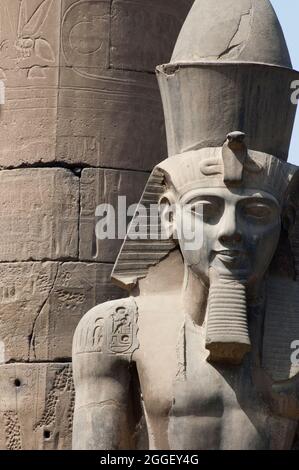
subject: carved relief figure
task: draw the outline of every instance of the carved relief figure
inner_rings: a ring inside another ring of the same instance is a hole
[[[181,32],[171,62],[157,69],[165,113],[169,156],[153,170],[140,202],[149,211],[150,204],[160,204],[161,230],[168,233],[168,239],[131,240],[129,231],[113,271],[113,280],[131,293],[129,298],[100,305],[88,312],[79,324],[75,334],[73,350],[74,375],[76,394],[73,436],[73,448],[78,449],[250,449],[291,449],[297,445],[299,412],[299,364],[292,360],[291,342],[299,338],[299,291],[294,259],[294,236],[298,210],[299,168],[286,163],[295,110],[290,99],[291,83],[298,75],[292,68],[281,29],[268,0],[236,1],[236,8],[229,8],[230,1],[196,0]],[[203,243],[190,247],[190,240],[179,230],[181,222],[191,214],[192,225],[202,227]],[[101,318],[101,340],[95,345],[99,319]],[[203,28],[197,27],[204,17]],[[169,207],[175,208],[169,218]]]
[[[44,68],[55,63],[55,57],[53,47],[45,36],[44,25],[48,19],[49,12],[53,5],[53,0],[44,0],[32,3],[27,0],[21,0],[15,4],[13,9],[9,9],[8,5],[4,1],[0,8],[2,24],[0,42],[0,49],[1,65],[3,64],[1,71],[2,78],[6,78],[6,70],[27,70],[28,74],[27,78],[46,78]],[[14,15],[10,14],[13,10]]]

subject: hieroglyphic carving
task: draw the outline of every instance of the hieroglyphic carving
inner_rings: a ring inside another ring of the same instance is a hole
[[[155,77],[138,73],[114,70],[110,67],[109,60],[111,12],[112,1],[106,0],[96,2],[86,1],[63,2],[62,31],[62,48],[60,82],[59,108],[58,115],[59,120],[56,157],[67,162],[85,163],[94,166],[148,170],[156,163],[156,155],[165,153],[163,117]],[[144,47],[143,34],[139,46]]]
[[[134,343],[135,325],[135,317],[134,312],[129,312],[126,308],[121,306],[116,308],[110,319],[110,331],[108,331],[109,350],[113,353],[120,354],[128,353],[128,352],[132,347]]]
[[[67,163],[118,168],[130,168],[150,171],[161,155],[165,154],[165,137],[162,111],[155,75],[125,70],[116,63],[115,69],[110,63],[110,28],[115,32],[122,26],[117,37],[127,36],[127,21],[118,26],[119,18],[126,14],[123,6],[108,0],[97,1],[85,0],[2,0],[0,8],[1,36],[0,43],[0,79],[6,77],[7,99],[2,111],[0,166],[7,168],[28,164],[61,161]],[[172,41],[169,37],[164,41],[146,42],[144,34],[148,32],[158,38],[157,27],[159,32],[169,30],[169,21],[178,25],[172,27],[178,29],[191,1],[187,0],[177,8],[172,3],[162,8],[148,0],[145,5],[124,2],[142,15],[145,26],[130,33],[131,43],[121,53],[133,52],[137,43],[141,53],[141,63],[145,56],[157,54],[163,61],[167,60],[165,49],[169,47]],[[155,9],[161,12],[155,18]],[[110,7],[114,12],[111,18]],[[167,28],[162,28],[163,21]]]
[[[2,145],[0,155],[0,165],[6,167],[18,166],[25,163],[54,161],[55,155],[55,143],[57,98],[59,53],[60,0],[2,0],[0,7],[0,70],[2,78],[5,78],[6,94],[6,101],[1,110],[2,114],[0,132]]]
[[[0,78],[6,78],[7,99],[2,114],[0,165],[6,168],[28,164],[61,161],[67,163],[118,168],[130,168],[150,171],[166,151],[163,117],[156,80],[154,73],[140,73],[140,69],[153,72],[153,63],[164,62],[168,59],[175,38],[192,1],[168,1],[160,5],[149,0],[141,2],[102,0],[2,0],[0,7]],[[135,57],[135,64],[126,63],[128,56]],[[112,34],[115,45],[109,43]],[[129,45],[123,40],[129,37]],[[149,57],[152,65],[146,62]]]
[[[34,431],[41,429],[43,430],[44,437],[49,441],[55,442],[57,439],[56,430],[58,427],[60,436],[58,436],[64,440],[69,440],[72,430],[72,420],[74,408],[74,395],[75,397],[74,386],[72,376],[72,370],[70,365],[66,365],[65,367],[57,371],[51,388],[48,392],[43,413],[41,419],[34,425]],[[67,404],[66,408],[62,411],[61,406],[63,404]]]
[[[99,308],[92,309],[81,321],[75,333],[73,345],[73,351],[77,354],[97,352],[109,355],[128,355],[133,353],[138,347],[139,343],[137,338],[138,326],[138,315],[137,306],[133,299],[129,298],[104,304]]]
[[[62,19],[62,42],[63,64],[70,66],[79,74],[85,74],[91,78],[100,77],[103,70],[110,68],[125,70],[144,71],[154,73],[155,66],[168,60],[183,21],[193,1],[188,0],[174,4],[173,0],[166,0],[158,5],[151,0],[135,1],[111,0],[103,0],[96,2],[89,0],[66,2]]]
[[[157,2],[154,0],[132,0],[128,1],[124,0],[112,0],[111,13],[111,33],[110,64],[111,68],[152,72],[153,74],[157,64],[163,63],[171,57],[172,50],[180,30],[183,21],[193,2],[192,0],[188,0],[184,2],[175,2],[172,0],[163,0],[163,2]]]
[[[105,74],[93,77],[82,72],[78,73],[69,67],[63,67],[60,72],[60,91],[58,105],[57,147],[56,152],[58,158],[63,161],[102,167],[141,170],[149,171],[157,161],[157,155],[165,154],[164,130],[162,109],[159,99],[155,76],[131,72],[110,71]]]
[[[20,427],[17,413],[16,413],[12,411],[8,411],[4,413],[5,426],[6,438],[6,446],[7,450],[21,450],[21,446]]]
[[[64,263],[50,262],[28,262],[24,263],[0,263],[0,308],[1,312],[0,321],[0,340],[3,347],[1,362],[22,361],[45,361],[71,358],[71,346],[73,333],[77,325],[87,308],[92,308],[95,303],[102,302],[122,297],[123,293],[120,289],[110,283],[111,265],[96,263],[76,263],[68,262]]]
[[[41,28],[47,17],[50,9],[53,3],[53,0],[44,0],[38,7],[30,17],[27,12],[28,4],[25,0],[21,0],[18,21],[18,29],[16,47],[17,51],[21,54],[23,60],[31,58],[36,63],[40,60],[50,63],[55,62],[54,52],[50,43],[45,38],[41,37]],[[44,78],[45,76],[43,68],[41,66],[33,65],[28,72],[28,78]]]
[[[63,64],[74,68],[75,71],[80,74],[81,66],[86,74],[94,77],[94,74],[99,74],[98,70],[108,69],[109,63],[109,45],[110,23],[110,0],[102,0],[95,2],[91,0],[83,0],[72,2],[63,2],[64,6],[68,5],[63,14],[62,21],[62,42]],[[93,72],[88,70],[93,68]]]
[[[75,333],[73,363],[77,387],[73,449],[136,449],[134,428],[140,416],[136,416],[139,407],[144,409],[149,440],[145,443],[149,449],[243,449],[250,450],[291,448],[298,428],[298,370],[290,350],[298,331],[298,286],[294,279],[294,269],[274,270],[270,262],[280,251],[292,218],[291,200],[298,202],[297,192],[299,168],[285,163],[295,110],[287,97],[290,82],[298,76],[291,68],[288,53],[279,23],[269,0],[196,0],[184,25],[170,63],[159,67],[158,71],[168,133],[169,158],[154,168],[116,262],[112,278],[133,294],[129,301],[116,301],[94,307],[81,320]],[[151,0],[113,0],[112,19],[122,32],[122,22],[144,29],[144,11]],[[148,215],[142,208],[162,203],[161,222],[155,223],[157,237],[146,240],[132,242],[135,227],[148,228]],[[119,45],[111,35],[111,54],[122,67],[127,55],[122,53],[130,40]],[[93,335],[101,321],[100,343],[95,349]],[[283,252],[287,259],[287,269],[293,260],[288,245]],[[146,44],[152,40],[150,27],[144,34]],[[214,50],[220,54],[201,54],[202,50]],[[140,343],[133,345],[137,330]],[[156,13],[148,12],[149,23]],[[237,57],[239,61],[228,62],[231,57]],[[170,4],[165,0],[161,9]],[[249,147],[244,139],[247,132]],[[272,97],[279,90],[276,101]]]
[[[71,445],[71,428],[74,405],[74,388],[72,380],[72,369],[69,363],[59,363],[49,364],[13,364],[0,366],[0,385],[1,389],[0,412],[0,449],[34,449],[38,450],[47,449],[69,449]]]
[[[114,262],[121,245],[122,239],[109,240],[111,239],[100,240],[96,238],[95,227],[100,218],[95,216],[96,207],[101,204],[112,204],[115,210],[117,216],[118,203],[117,196],[126,196],[126,208],[121,209],[121,213],[125,218],[127,224],[131,218],[125,216],[125,212],[131,204],[135,204],[139,201],[143,188],[148,176],[145,172],[140,172],[94,169],[86,169],[82,171],[81,180],[81,203],[80,226],[80,234],[79,251],[81,260],[93,260],[108,262]]]
[[[0,7],[1,23],[0,48],[1,69],[6,78],[10,78],[12,70],[21,76],[29,78],[46,78],[46,68],[54,65],[58,54],[58,45],[57,38],[51,34],[51,27],[59,9],[59,0],[2,0]],[[25,70],[25,75],[21,72]]]
[[[81,352],[102,352],[104,336],[104,328],[105,320],[102,315],[97,315],[94,317],[88,318],[85,323],[83,328],[81,328],[80,333],[76,336],[75,349]]]
[[[76,258],[78,250],[78,229],[77,225],[79,206],[79,180],[72,172],[62,169],[19,169],[21,170],[2,171],[0,175],[0,188],[1,200],[0,205],[1,223],[0,252],[0,261],[12,261],[68,258]]]

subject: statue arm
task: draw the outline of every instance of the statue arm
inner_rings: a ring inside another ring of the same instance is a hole
[[[105,352],[103,345],[103,338],[108,335],[105,329],[105,312],[102,305],[93,309],[83,317],[76,330],[73,343],[73,367],[76,395],[73,428],[73,448],[87,450],[111,450],[134,449],[134,432],[137,424],[130,405],[132,386],[132,375],[129,357]]]

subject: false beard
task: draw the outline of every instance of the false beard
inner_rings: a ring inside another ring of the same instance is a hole
[[[251,349],[251,342],[249,336],[249,330],[248,326],[246,288],[245,282],[237,279],[227,277],[221,278],[211,268],[210,275],[210,285],[207,309],[206,349],[211,353],[208,358],[209,362],[237,365],[241,364],[245,356]]]

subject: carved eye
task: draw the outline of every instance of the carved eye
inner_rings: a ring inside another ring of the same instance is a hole
[[[255,202],[255,203],[246,204],[243,208],[243,213],[246,217],[250,217],[257,220],[262,220],[269,219],[273,213],[272,209],[267,204]]]
[[[200,200],[193,204],[192,203],[191,209],[192,213],[203,217],[204,222],[208,223],[212,223],[213,222],[220,217],[221,211],[221,207],[213,201],[207,200]]]

